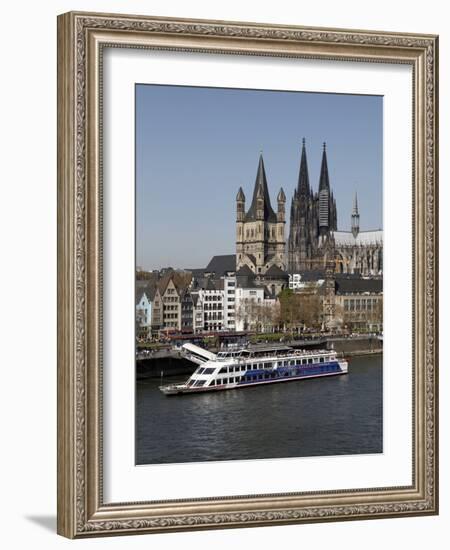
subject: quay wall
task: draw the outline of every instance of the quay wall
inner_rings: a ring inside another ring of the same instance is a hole
[[[175,351],[167,350],[161,353],[155,353],[152,357],[136,360],[136,375],[138,380],[142,380],[152,378],[160,378],[163,371],[163,377],[189,375],[193,373],[197,367],[197,365],[181,357],[179,353]],[[334,349],[348,356],[367,355],[382,353],[382,342],[376,338],[372,337],[365,338],[335,338],[326,340],[320,340],[320,342],[308,342],[309,345],[305,345],[305,342],[298,343],[292,342],[288,344],[294,347],[322,348]]]

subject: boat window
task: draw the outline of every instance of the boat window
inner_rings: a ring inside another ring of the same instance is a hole
[[[220,373],[226,373],[227,371],[227,367],[222,367],[219,372]]]
[[[322,357],[320,357],[320,363],[323,363],[324,362],[324,358]]]
[[[312,362],[312,358],[308,358],[308,364],[311,364]]]
[[[205,383],[205,381],[203,380],[197,380],[194,385],[194,386],[199,387],[204,385]]]
[[[198,370],[197,368],[196,374],[200,375],[201,374],[204,372],[204,368],[199,368]]]
[[[211,374],[216,370],[213,368],[206,368],[203,370],[203,374]]]
[[[229,382],[230,383],[234,383],[234,377],[230,377]]]

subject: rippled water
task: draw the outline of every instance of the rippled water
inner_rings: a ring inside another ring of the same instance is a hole
[[[141,464],[293,457],[370,453],[382,453],[382,355],[367,357],[355,357],[350,360],[348,375],[288,382],[227,391],[166,397],[158,389],[161,380],[138,381],[136,396],[136,463]]]

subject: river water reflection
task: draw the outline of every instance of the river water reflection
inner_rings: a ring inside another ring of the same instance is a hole
[[[382,355],[355,357],[350,360],[348,375],[289,382],[228,391],[167,397],[158,390],[161,381],[156,379],[138,381],[136,391],[136,464],[170,463],[334,455],[382,452]]]

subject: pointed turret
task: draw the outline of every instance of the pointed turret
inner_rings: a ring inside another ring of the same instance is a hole
[[[300,165],[298,181],[298,187],[297,185],[299,195],[308,196],[306,195],[310,192],[309,179],[305,141],[305,137],[302,140],[302,148]]]
[[[244,193],[241,186],[239,189],[236,198],[236,202],[244,202],[244,204],[246,199]]]
[[[281,202],[285,203],[286,201],[286,196],[282,187],[281,187],[279,192],[277,196],[277,200],[279,203]]]
[[[239,223],[244,221],[245,213],[245,196],[241,186],[240,187],[237,194],[236,199],[236,219]]]
[[[283,223],[284,225],[285,219],[285,210],[286,196],[282,187],[281,187],[279,192],[277,196],[277,218],[279,223]]]
[[[271,206],[263,158],[262,154],[261,152],[259,159],[258,168],[255,183],[252,201],[250,208],[245,217],[246,221],[257,220],[257,200],[262,198],[264,202],[264,221],[277,222],[276,215]]]
[[[357,197],[357,193],[355,192],[353,203],[353,208],[352,215],[359,215],[358,210],[358,204]]]
[[[355,192],[353,203],[353,206],[351,218],[351,228],[354,238],[356,238],[359,232],[359,214],[358,210],[357,193]]]

